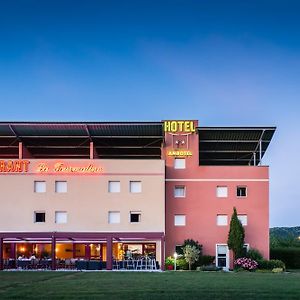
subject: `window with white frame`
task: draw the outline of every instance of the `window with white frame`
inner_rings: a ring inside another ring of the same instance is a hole
[[[220,226],[227,226],[228,224],[228,216],[226,215],[217,215],[217,225]]]
[[[67,181],[55,181],[55,192],[58,193],[67,193]]]
[[[184,215],[175,215],[174,218],[174,225],[177,226],[185,226],[186,224],[186,216]]]
[[[67,223],[67,212],[65,211],[56,211],[55,214],[55,223],[59,224],[63,224]]]
[[[181,198],[185,197],[186,191],[186,187],[184,186],[175,186],[174,189],[174,197],[177,198]]]
[[[37,223],[45,223],[45,212],[43,211],[35,211],[34,214],[34,222]]]
[[[228,197],[228,187],[226,186],[217,186],[216,191],[216,196],[219,198],[224,198]]]
[[[109,211],[108,214],[108,223],[111,224],[116,224],[120,223],[120,212],[118,211]]]
[[[133,211],[131,211],[130,214],[130,222],[133,223],[137,223],[141,222],[141,212]]]
[[[120,181],[109,181],[108,184],[108,189],[109,193],[120,193]]]
[[[141,181],[130,181],[130,193],[141,193],[142,191],[142,185]]]
[[[217,245],[217,258],[216,263],[218,267],[221,267],[226,268],[228,264],[227,256],[228,252],[228,246],[226,245]]]
[[[247,215],[238,215],[238,218],[243,226],[246,226],[248,221],[247,219]]]
[[[237,186],[237,197],[247,197],[247,187],[245,186]]]
[[[175,158],[174,161],[174,168],[177,169],[185,169],[186,167],[186,162],[185,158]]]
[[[34,192],[37,193],[45,193],[46,191],[46,182],[44,181],[34,181]]]

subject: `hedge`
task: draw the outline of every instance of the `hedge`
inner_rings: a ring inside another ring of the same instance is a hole
[[[295,248],[295,247],[288,247],[283,248],[274,248],[270,250],[270,258],[273,259],[277,259],[282,260],[285,264],[287,269],[288,268],[295,269],[299,269],[300,267],[300,247]]]

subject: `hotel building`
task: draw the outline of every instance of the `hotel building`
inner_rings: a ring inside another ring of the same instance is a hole
[[[204,254],[216,256],[216,264],[227,268],[232,265],[232,256],[226,245],[232,211],[234,206],[245,229],[245,246],[258,249],[267,260],[269,256],[269,167],[262,164],[262,159],[275,131],[275,127],[198,127],[198,121],[164,121],[156,122],[0,122],[0,177],[1,199],[0,222],[0,270],[5,267],[4,261],[16,259],[20,255],[29,256],[34,253],[37,257],[50,256],[52,269],[57,269],[57,259],[68,259],[72,258],[102,260],[107,270],[114,269],[114,261],[122,261],[126,255],[154,257],[159,268],[164,269],[164,257],[172,255],[185,239],[193,239],[202,244]]]

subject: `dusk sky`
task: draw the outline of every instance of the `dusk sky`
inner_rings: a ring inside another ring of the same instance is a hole
[[[299,131],[300,125],[300,1],[254,1],[164,0],[110,1],[60,1],[0,0],[0,121],[159,121],[163,119],[198,119],[201,126],[278,126],[263,163],[270,165],[270,226],[300,226],[300,190],[299,186],[300,148]]]

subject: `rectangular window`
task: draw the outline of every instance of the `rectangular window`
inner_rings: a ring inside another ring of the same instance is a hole
[[[120,193],[120,181],[109,181],[108,189],[109,193]]]
[[[55,192],[58,193],[67,193],[67,181],[55,181]]]
[[[175,248],[175,252],[179,255],[183,255],[184,254],[183,251],[183,245],[176,245]]]
[[[228,187],[226,186],[217,186],[216,192],[216,196],[222,198],[228,197]]]
[[[237,189],[237,197],[247,197],[247,187],[243,186],[238,186]]]
[[[175,186],[174,191],[174,197],[177,198],[185,197],[185,192],[186,190],[185,186]]]
[[[116,224],[120,223],[120,212],[116,211],[110,211],[108,214],[108,223],[111,224]]]
[[[59,224],[63,224],[67,223],[67,212],[63,211],[56,211],[55,214],[55,223]]]
[[[238,215],[238,218],[244,227],[245,226],[247,225],[247,215]]]
[[[227,226],[228,224],[228,216],[226,215],[217,215],[217,225],[220,226]]]
[[[175,158],[174,161],[174,168],[177,169],[185,169],[186,167],[186,163],[185,158]]]
[[[186,216],[184,215],[175,215],[174,218],[174,225],[177,226],[185,226],[186,224]]]
[[[137,223],[141,222],[141,212],[130,212],[130,222],[133,223]]]
[[[46,191],[46,182],[44,181],[34,181],[34,192],[37,193],[45,193]]]
[[[228,249],[227,245],[217,245],[217,266],[220,267],[226,268],[227,266],[227,255]]]
[[[37,223],[45,223],[45,212],[34,212],[34,222]]]
[[[141,193],[142,191],[142,186],[141,181],[130,181],[130,192],[133,193]]]

